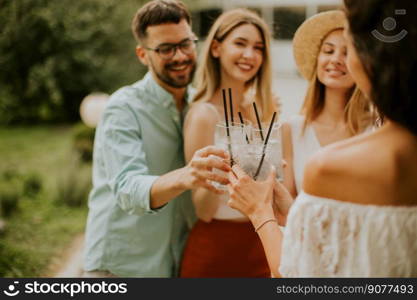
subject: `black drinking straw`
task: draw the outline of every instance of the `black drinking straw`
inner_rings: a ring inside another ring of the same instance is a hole
[[[227,136],[230,137],[230,135],[228,123],[228,114],[226,98],[226,94],[225,89],[222,89],[223,99],[224,110],[225,120],[226,126]]]
[[[231,160],[231,166],[233,166],[233,159],[231,145],[231,139],[229,129],[228,117],[227,108],[226,93],[225,89],[222,89],[223,100],[224,110],[225,119],[226,127],[226,131],[228,139],[228,149],[230,154]]]
[[[242,127],[244,127],[244,123],[243,118],[241,112],[238,112],[238,113],[240,120],[240,121],[242,125]],[[247,144],[251,143],[249,141],[249,139],[246,133],[245,133]]]
[[[268,142],[273,125],[276,116],[276,112],[274,112],[274,113],[271,120],[268,130],[267,136],[264,143],[262,151],[262,156],[258,167],[256,172],[254,176],[255,181],[256,180],[258,175],[259,175],[262,165],[264,160],[266,147]]]
[[[233,107],[232,92],[232,89],[230,88],[228,89],[229,93],[229,99],[230,109],[231,123],[233,126],[234,122],[234,118]]]
[[[260,121],[258,112],[257,107],[255,102],[253,102],[253,106],[254,108],[257,121],[259,129],[260,129],[260,133],[261,139],[263,142],[264,140],[262,129],[261,123]]]

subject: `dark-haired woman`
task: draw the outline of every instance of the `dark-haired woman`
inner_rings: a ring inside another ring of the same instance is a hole
[[[231,205],[249,216],[262,241],[271,270],[275,276],[316,277],[330,276],[343,277],[417,277],[417,72],[417,1],[401,1],[401,10],[407,13],[396,16],[398,28],[404,31],[396,36],[389,32],[381,32],[384,19],[395,14],[399,2],[392,0],[373,0],[365,1],[345,0],[349,28],[344,32],[348,42],[347,65],[358,86],[373,102],[384,118],[384,125],[375,132],[353,138],[324,148],[310,160],[306,167],[303,186],[304,190],[292,206],[291,198],[283,187],[273,180],[273,173],[266,182],[254,182],[236,166],[230,176]],[[276,222],[286,223],[285,233],[281,234]],[[380,34],[370,34],[375,28]]]

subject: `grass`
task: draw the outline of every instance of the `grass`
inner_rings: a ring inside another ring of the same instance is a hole
[[[48,189],[56,189],[55,179],[62,171],[62,167],[68,166],[68,156],[72,155],[71,127],[60,126],[62,127],[7,128],[0,129],[0,155],[4,163],[0,167],[2,169],[11,169],[25,173],[32,171],[37,171],[44,178],[44,183]]]
[[[6,220],[7,224],[6,231],[0,238],[0,276],[7,277],[29,277],[50,276],[50,266],[53,261],[59,260],[64,251],[75,236],[84,230],[87,211],[86,204],[79,207],[69,207],[63,204],[56,203],[58,181],[74,164],[74,156],[72,144],[72,131],[70,126],[61,126],[59,127],[5,128],[0,128],[0,156],[2,160],[0,171],[10,170],[22,174],[38,173],[42,180],[42,191],[34,197],[24,196],[20,198],[18,211]],[[88,164],[79,167],[80,178],[88,178],[92,168]]]

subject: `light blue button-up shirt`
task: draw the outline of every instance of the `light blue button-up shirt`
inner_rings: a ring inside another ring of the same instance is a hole
[[[89,212],[86,231],[85,266],[86,271],[99,270],[106,270],[118,276],[131,277],[170,277],[176,275],[186,237],[195,220],[195,216],[189,192],[184,193],[161,208],[154,210],[150,208],[150,194],[151,186],[158,176],[182,167],[185,163],[183,150],[182,127],[183,115],[177,111],[173,96],[158,85],[149,72],[143,79],[130,86],[124,87],[115,92],[111,97],[96,132],[93,160],[93,188],[89,197]],[[187,101],[191,94],[190,87],[187,91]]]

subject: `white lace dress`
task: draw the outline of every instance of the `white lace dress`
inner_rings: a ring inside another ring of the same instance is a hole
[[[297,198],[290,211],[284,233],[284,237],[280,271],[281,275],[285,277],[417,277],[417,206],[407,207],[364,205],[345,202],[313,196],[302,192]]]

